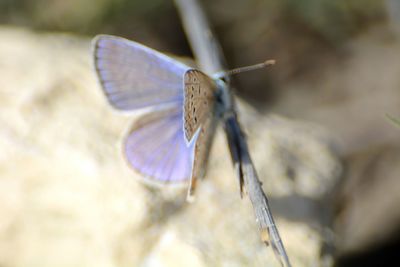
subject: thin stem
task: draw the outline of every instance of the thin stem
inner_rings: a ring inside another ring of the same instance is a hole
[[[241,194],[243,184],[244,184],[254,209],[255,216],[261,233],[262,240],[267,243],[269,238],[274,251],[281,264],[290,267],[291,265],[275,224],[267,199],[263,190],[250,156],[245,138],[238,121],[236,111],[233,111],[224,121],[224,127],[230,149],[231,155],[240,184]],[[174,0],[179,11],[184,28],[198,63],[201,70],[210,75],[213,75],[226,69],[223,54],[217,41],[213,34],[200,5],[196,0]],[[261,63],[262,67],[272,64],[272,60]],[[237,69],[232,71],[236,73]]]

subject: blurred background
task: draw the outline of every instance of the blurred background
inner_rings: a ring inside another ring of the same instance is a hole
[[[248,198],[241,201],[229,158],[223,134],[217,133],[208,178],[200,184],[196,202],[190,205],[184,202],[185,189],[154,189],[137,182],[121,158],[119,150],[120,137],[133,118],[112,112],[105,100],[92,72],[90,41],[96,34],[104,33],[122,36],[189,61],[193,57],[173,2],[158,0],[0,0],[0,149],[0,266],[279,266],[272,253],[260,242]],[[240,98],[241,120],[245,127],[256,166],[270,200],[283,239],[294,266],[385,266],[396,257],[399,243],[400,217],[400,128],[386,118],[386,114],[400,119],[400,0],[285,0],[281,1],[265,0],[203,0],[202,4],[221,44],[228,63],[231,68],[257,63],[267,59],[277,59],[277,64],[270,68],[234,76],[237,93]]]

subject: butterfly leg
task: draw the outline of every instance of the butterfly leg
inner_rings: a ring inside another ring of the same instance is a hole
[[[232,161],[234,165],[234,169],[238,180],[240,191],[240,195],[242,199],[246,193],[244,186],[244,178],[242,166],[241,161],[242,163],[241,158],[238,140],[238,135],[234,128],[232,124],[232,118],[225,120],[225,131],[229,146],[229,149]]]
[[[193,202],[195,198],[194,196],[196,187],[197,185],[197,178],[196,176],[192,176],[190,182],[189,188],[188,189],[187,196],[186,200],[189,202]]]

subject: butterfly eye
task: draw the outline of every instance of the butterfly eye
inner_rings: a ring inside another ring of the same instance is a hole
[[[220,80],[221,80],[225,83],[227,83],[228,79],[227,81],[227,77],[223,76],[225,77],[220,78]]]

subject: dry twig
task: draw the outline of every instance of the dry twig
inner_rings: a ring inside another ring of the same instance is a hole
[[[290,263],[272,216],[268,201],[262,188],[262,184],[259,180],[255,169],[248,151],[248,147],[242,130],[238,121],[236,111],[224,119],[224,126],[230,149],[231,155],[239,181],[241,194],[243,197],[243,186],[244,186],[253,206],[257,223],[261,232],[261,238],[267,245],[269,240],[275,253],[281,264],[290,267]],[[211,75],[225,70],[225,63],[221,49],[211,30],[201,7],[196,0],[174,0],[179,11],[183,25],[200,68],[204,72]]]

